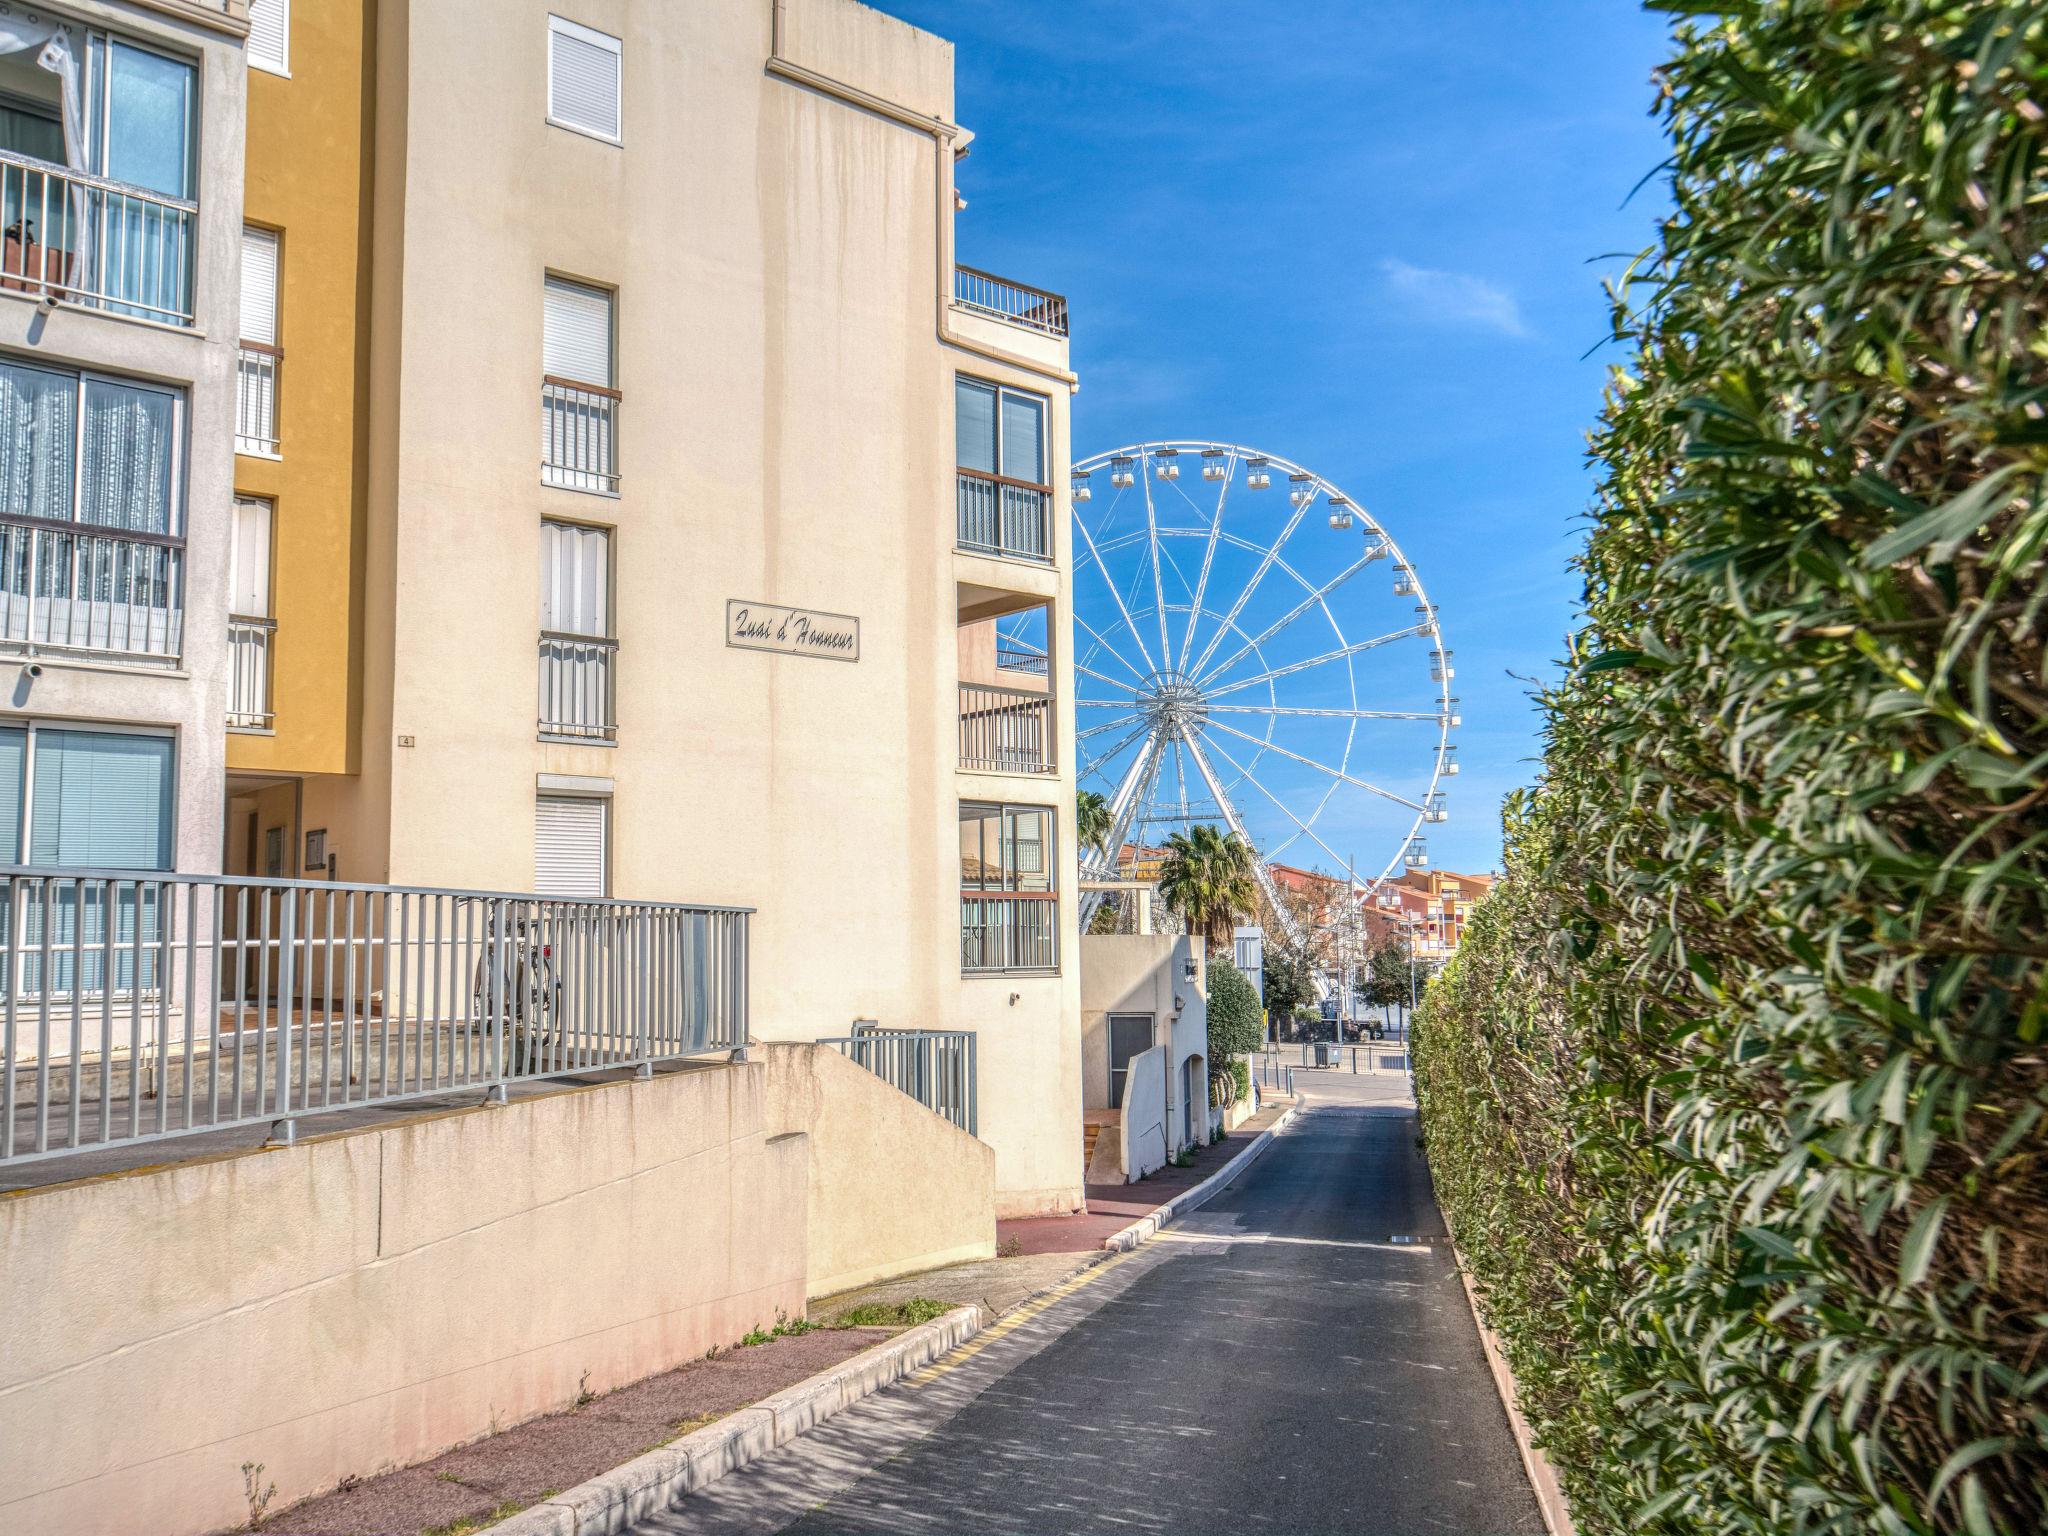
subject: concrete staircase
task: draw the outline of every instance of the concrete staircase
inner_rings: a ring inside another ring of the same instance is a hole
[[[1092,1166],[1096,1146],[1100,1136],[1105,1127],[1099,1122],[1084,1122],[1083,1130],[1084,1144],[1084,1171]]]

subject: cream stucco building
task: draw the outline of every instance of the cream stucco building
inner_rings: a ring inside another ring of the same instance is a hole
[[[1070,1210],[1082,1188],[1072,702],[1058,687],[1071,634],[1067,502],[1070,391],[1064,300],[956,264],[954,166],[970,135],[954,123],[951,44],[847,0],[360,0],[330,8],[270,3],[298,60],[251,95],[251,154],[265,156],[257,242],[281,263],[267,332],[285,370],[269,434],[246,444],[238,480],[277,528],[262,615],[274,660],[232,746],[228,866],[240,873],[752,906],[752,1028],[764,1040],[843,1036],[859,1022],[976,1034],[980,1137],[993,1148],[999,1214]],[[358,173],[261,150],[281,133],[330,144]],[[322,235],[295,238],[293,221],[323,210]],[[354,291],[363,323],[336,319]]]

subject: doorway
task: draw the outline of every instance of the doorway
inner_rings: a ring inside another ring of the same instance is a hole
[[[1123,1107],[1129,1063],[1134,1057],[1151,1048],[1153,1041],[1154,1017],[1149,1014],[1112,1014],[1108,1016],[1109,1032],[1109,1106],[1115,1110]]]

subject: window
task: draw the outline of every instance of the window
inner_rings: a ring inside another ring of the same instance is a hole
[[[574,490],[615,493],[618,486],[616,427],[621,394],[614,386],[614,294],[608,290],[548,275],[543,291],[543,482]]]
[[[1046,435],[1047,401],[1044,397],[962,375],[956,378],[956,456],[958,475],[959,542],[964,548],[1043,561],[1052,557]]]
[[[247,46],[248,61],[253,66],[281,75],[289,75],[290,0],[250,0],[249,13],[250,28]]]
[[[608,866],[609,798],[595,795],[543,794],[536,797],[536,839],[535,892],[544,897],[597,899],[608,895]]]
[[[1053,810],[1044,807],[962,803],[959,809],[963,970],[969,973],[1053,969],[1056,965],[1057,900],[1053,877]]]
[[[238,368],[237,452],[274,457],[278,452],[278,383],[280,370],[279,321],[280,242],[276,232],[248,226],[243,227]]]
[[[0,360],[0,642],[170,659],[180,653],[183,605],[182,396],[172,390]]]
[[[269,654],[275,627],[271,608],[273,505],[267,500],[236,498],[231,531],[229,611],[230,685],[228,726],[237,730],[268,730],[271,726]]]
[[[549,17],[548,120],[556,125],[615,143],[621,141],[621,91],[622,57],[620,39],[556,16]]]
[[[618,643],[613,639],[611,533],[606,529],[549,521],[542,523],[540,618],[539,731],[544,736],[605,740],[616,739],[614,661]]]

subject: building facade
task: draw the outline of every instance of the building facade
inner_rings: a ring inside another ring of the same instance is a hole
[[[258,1],[268,57],[282,17],[286,72],[263,69],[251,88],[248,264],[277,263],[276,302],[243,305],[244,431],[236,481],[249,548],[268,541],[268,611],[230,618],[270,648],[233,738],[228,864],[243,873],[751,906],[753,1028],[765,1039],[842,1037],[858,1023],[976,1032],[982,1138],[995,1149],[1001,1214],[1072,1209],[1081,1198],[1072,699],[1058,685],[1069,649],[1069,374],[1064,300],[955,263],[953,163],[970,136],[953,122],[951,45],[846,0],[438,0]],[[265,590],[252,559],[237,602]]]
[[[0,862],[75,868],[217,871],[222,850],[222,719],[226,706],[225,577],[231,533],[234,348],[242,215],[245,0],[75,0],[0,14],[0,540],[0,649],[11,664],[0,706]],[[90,914],[78,932],[89,947],[103,934],[103,919]]]

